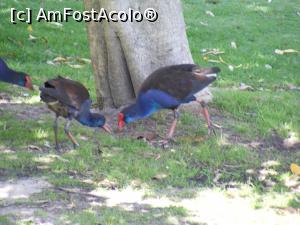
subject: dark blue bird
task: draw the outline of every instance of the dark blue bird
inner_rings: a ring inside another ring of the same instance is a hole
[[[69,130],[70,123],[73,118],[83,125],[91,127],[100,127],[109,133],[111,133],[111,129],[106,123],[105,117],[100,114],[90,112],[90,108],[92,103],[87,89],[79,82],[68,79],[58,76],[56,79],[49,80],[44,83],[44,87],[40,87],[41,95],[40,93],[41,100],[45,102],[50,110],[52,110],[56,115],[54,124],[54,128],[56,148],[58,151],[59,147],[57,137],[57,124],[59,116],[63,117],[68,120],[64,128],[65,132],[75,147],[79,146],[78,142],[75,139]]]
[[[32,80],[31,80],[30,76],[22,72],[18,72],[13,70],[8,67],[4,60],[0,58],[0,81],[1,81],[17,85],[28,88],[28,89],[33,90]]]
[[[197,101],[201,104],[203,108],[202,112],[208,125],[209,131],[213,131],[213,125],[210,120],[206,104],[203,100],[197,99],[196,94],[205,88],[216,79],[217,75],[220,71],[220,69],[216,67],[210,68],[202,68],[194,64],[183,64],[179,65],[174,65],[161,68],[152,73],[143,83],[139,92],[135,103],[127,107],[120,112],[118,116],[118,126],[121,130],[126,124],[142,118],[148,117],[157,111],[164,109],[170,109],[174,111],[174,119],[167,136],[167,140],[172,138],[176,127],[177,121],[179,115],[177,109],[181,104],[188,103],[192,101]]]

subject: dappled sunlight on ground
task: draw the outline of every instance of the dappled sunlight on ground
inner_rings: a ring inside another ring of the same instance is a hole
[[[271,193],[264,195],[253,194],[252,188],[248,186],[244,186],[239,189],[230,189],[223,191],[217,188],[207,189],[195,189],[196,193],[193,198],[188,198],[178,199],[170,198],[165,195],[158,196],[150,195],[151,190],[145,189],[138,189],[128,186],[127,188],[111,190],[103,188],[97,188],[89,192],[86,192],[77,188],[59,189],[54,188],[42,178],[24,178],[17,180],[12,180],[4,182],[0,182],[0,199],[8,204],[19,199],[31,199],[29,204],[24,203],[20,206],[7,205],[0,210],[0,215],[4,215],[8,213],[15,215],[26,220],[29,216],[32,221],[40,221],[45,214],[48,221],[54,221],[54,218],[64,218],[63,221],[67,221],[69,217],[64,217],[65,210],[78,210],[84,212],[89,211],[96,214],[106,209],[119,210],[126,212],[133,212],[139,214],[153,213],[153,210],[159,209],[163,213],[159,215],[164,216],[165,224],[193,224],[238,225],[259,224],[269,225],[280,224],[291,225],[300,224],[300,218],[298,214],[285,210],[282,206],[292,199],[290,195],[284,193],[275,195]],[[58,199],[50,202],[46,199],[35,200],[31,198],[34,194],[50,192],[54,190],[57,192],[64,192],[70,196],[72,195],[71,201],[62,202]],[[168,215],[168,212],[164,215],[163,210],[169,210],[176,209],[184,212],[184,215],[178,216]],[[39,204],[48,206],[40,208]],[[259,199],[260,207],[256,206]],[[45,211],[39,214],[38,210]]]
[[[25,178],[23,179],[14,180],[14,179],[8,181],[2,182],[0,182],[0,200],[5,200],[5,201],[25,198],[29,198],[32,194],[41,192],[42,190],[50,187],[51,185],[47,182],[45,181],[41,178]]]
[[[35,95],[23,97],[13,97],[10,101],[11,104],[36,104],[41,102],[40,99],[40,95],[38,94],[39,95]]]
[[[177,207],[181,207],[187,210],[187,216],[186,220],[192,222],[197,222],[201,221],[210,224],[230,225],[247,224],[290,224],[292,225],[300,223],[300,217],[287,212],[281,215],[274,209],[272,209],[272,204],[277,205],[275,204],[283,205],[287,203],[290,197],[283,195],[269,195],[262,197],[261,201],[265,202],[266,208],[255,209],[255,200],[252,192],[252,197],[241,197],[244,193],[240,190],[231,190],[226,193],[217,189],[209,189],[199,190],[195,198],[187,199],[183,199],[179,201],[172,200],[167,197],[160,197],[156,198],[152,197],[146,197],[146,190],[136,190],[129,187],[123,190],[107,190],[99,188],[89,193],[97,196],[106,198],[105,202],[92,202],[90,205],[97,206],[120,207],[125,210],[134,210],[134,205],[138,204],[141,208],[144,205],[154,208]],[[271,202],[271,205],[267,205],[267,202]]]

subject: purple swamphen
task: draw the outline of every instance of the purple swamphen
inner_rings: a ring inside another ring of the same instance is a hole
[[[57,125],[59,116],[63,117],[68,120],[64,128],[66,134],[73,144],[75,149],[79,145],[69,130],[70,124],[73,118],[83,125],[91,127],[99,127],[103,128],[106,132],[111,133],[111,129],[106,123],[105,117],[103,115],[95,113],[91,113],[90,109],[92,102],[90,98],[88,90],[79,82],[68,79],[58,76],[57,78],[49,80],[45,82],[43,87],[40,87],[41,95],[40,93],[41,100],[47,104],[48,108],[54,112],[56,116],[54,123],[54,127],[56,150],[59,150],[59,147],[57,137]]]
[[[0,58],[0,81],[1,81],[17,85],[33,90],[32,80],[31,80],[30,76],[22,72],[18,72],[13,70],[8,67],[4,60]]]
[[[158,110],[165,109],[170,109],[174,111],[174,119],[167,135],[165,142],[172,139],[179,115],[177,109],[181,104],[188,103],[192,101],[198,101],[201,105],[203,109],[202,112],[206,120],[210,134],[211,131],[215,132],[213,128],[214,126],[210,119],[206,105],[206,102],[202,99],[197,98],[197,94],[215,80],[220,69],[216,67],[208,68],[202,68],[194,64],[183,64],[179,65],[174,65],[161,68],[153,72],[143,83],[139,92],[135,103],[122,110],[118,115],[118,126],[120,131],[126,124],[136,120],[148,117]]]

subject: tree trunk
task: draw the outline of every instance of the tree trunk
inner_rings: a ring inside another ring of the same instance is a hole
[[[128,103],[134,99],[142,83],[148,75],[160,67],[173,64],[188,63],[193,63],[185,31],[185,25],[180,0],[172,0],[168,1],[156,0],[84,0],[86,10],[90,11],[93,7],[98,13],[102,7],[109,12],[114,10],[128,12],[129,8],[143,12],[148,8],[152,8],[156,10],[158,14],[158,20],[154,22],[150,22],[146,20],[139,22],[92,22],[88,23],[88,33],[90,45],[91,55],[95,78],[98,101],[102,107],[118,107]]]

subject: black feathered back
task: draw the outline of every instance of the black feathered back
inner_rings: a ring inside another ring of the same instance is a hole
[[[44,87],[40,87],[41,93],[41,98],[45,103],[49,103],[54,101],[58,101],[63,104],[67,106],[72,107],[78,110],[79,110],[81,105],[88,99],[90,98],[88,91],[81,83],[68,79],[58,76],[57,78],[50,80],[49,80],[44,83]]]
[[[217,78],[215,77],[208,77],[204,76],[207,74],[220,72],[220,68],[201,68],[197,65],[193,64],[182,64],[180,65],[174,65],[161,68],[153,72],[144,82],[140,90],[139,94],[144,93],[151,89],[157,89],[162,91],[180,100],[182,100],[200,91],[207,86]]]

